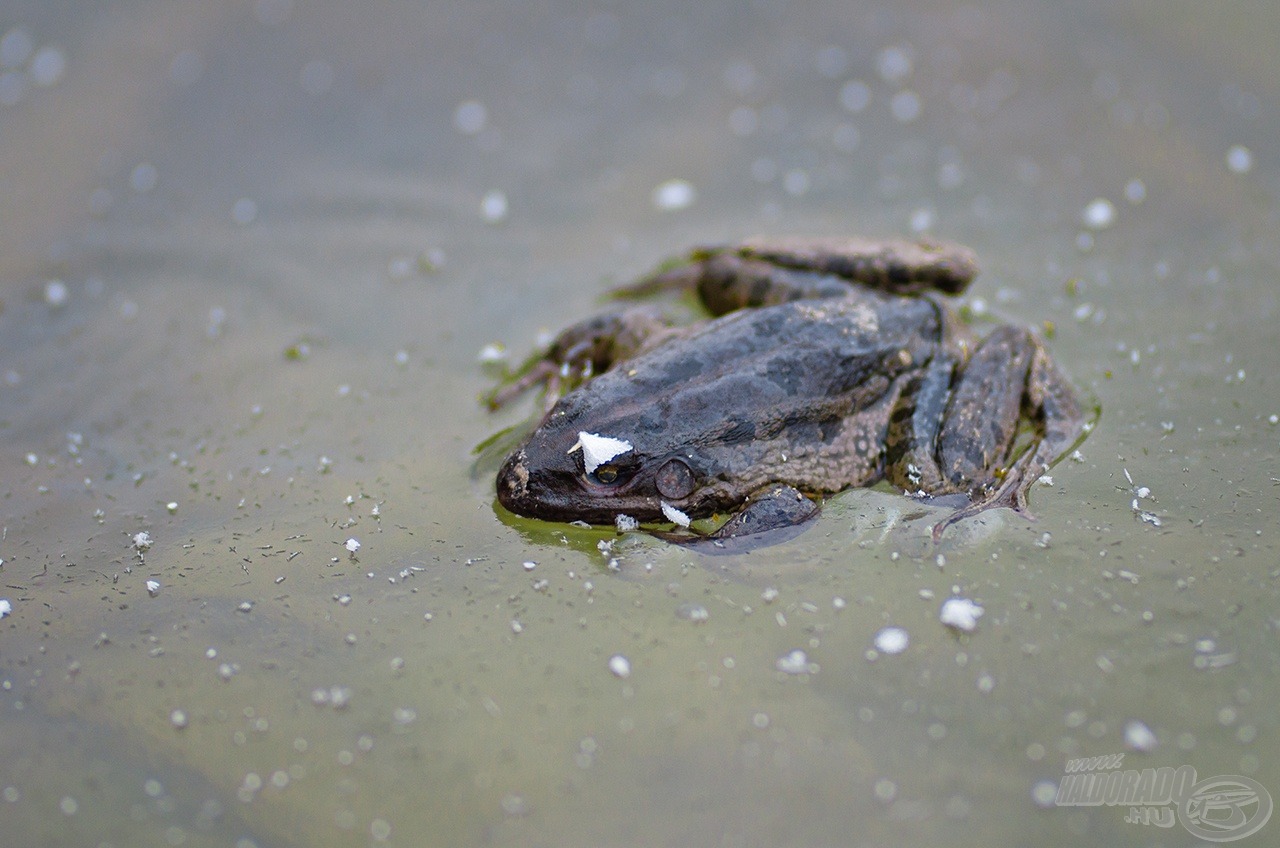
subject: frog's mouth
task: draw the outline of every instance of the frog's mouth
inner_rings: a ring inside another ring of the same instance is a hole
[[[519,515],[550,521],[581,521],[591,524],[612,524],[620,513],[628,515],[642,522],[665,521],[658,496],[593,484],[574,468],[563,469],[531,468],[527,451],[522,449],[510,454],[497,475],[497,498],[504,508]]]

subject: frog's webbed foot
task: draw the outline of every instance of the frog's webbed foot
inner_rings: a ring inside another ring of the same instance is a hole
[[[500,408],[527,390],[539,385],[545,387],[544,408],[547,413],[563,395],[622,360],[634,355],[670,331],[670,324],[660,310],[651,306],[634,306],[602,314],[577,323],[562,331],[543,352],[533,355],[505,381],[483,398],[491,411]]]

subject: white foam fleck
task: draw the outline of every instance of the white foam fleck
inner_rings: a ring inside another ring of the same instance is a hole
[[[904,628],[893,626],[882,628],[875,636],[873,642],[877,651],[883,654],[892,655],[901,653],[907,648],[909,641],[908,633]]]
[[[628,678],[631,672],[631,665],[629,660],[624,656],[620,654],[616,654],[611,656],[608,662],[609,670],[616,676],[623,679]]]
[[[652,192],[652,201],[655,207],[662,211],[674,211],[686,208],[692,204],[696,198],[696,191],[691,183],[683,179],[672,179],[658,185]]]
[[[972,600],[960,597],[950,597],[941,606],[939,617],[942,624],[966,632],[971,632],[976,629],[978,619],[984,614],[985,610]]]
[[[796,675],[817,672],[817,664],[810,663],[806,652],[800,649],[795,649],[777,660],[775,666],[777,670],[786,674]]]
[[[1111,226],[1114,222],[1116,217],[1116,209],[1110,201],[1104,198],[1097,198],[1089,203],[1083,211],[1082,218],[1085,225],[1094,230],[1101,230]]]
[[[659,504],[665,517],[670,521],[682,527],[689,527],[691,522],[690,517],[682,511],[664,501]]]

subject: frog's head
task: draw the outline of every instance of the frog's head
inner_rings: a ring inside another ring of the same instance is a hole
[[[608,416],[580,415],[572,394],[561,402],[522,447],[507,457],[497,477],[497,500],[509,510],[520,515],[554,521],[582,521],[593,524],[611,524],[620,513],[642,521],[664,521],[663,503],[687,513],[705,502],[699,491],[707,475],[697,451],[681,448],[671,437],[671,427],[660,427],[649,421],[651,410],[616,410]]]

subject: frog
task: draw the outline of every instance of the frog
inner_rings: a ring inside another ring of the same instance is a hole
[[[941,240],[790,236],[750,238],[736,243],[697,248],[619,291],[623,304],[567,327],[487,397],[493,410],[538,385],[545,398],[538,424],[504,460],[495,479],[497,500],[509,512],[542,520],[600,525],[674,525],[663,537],[721,541],[801,527],[816,515],[823,498],[848,489],[887,483],[910,498],[955,504],[931,529],[935,541],[954,523],[998,507],[1032,519],[1027,493],[1046,471],[1082,441],[1090,425],[1081,397],[1034,331],[1006,322],[979,336],[954,303],[979,272],[971,249]],[[682,323],[651,301],[655,294],[673,292],[694,293],[706,317]],[[714,531],[688,530],[699,519],[728,516]]]

